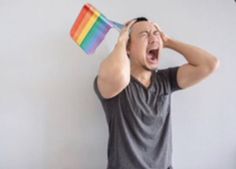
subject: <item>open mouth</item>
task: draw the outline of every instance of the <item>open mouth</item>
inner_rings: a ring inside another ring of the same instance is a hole
[[[153,63],[158,61],[159,53],[159,48],[157,49],[151,49],[147,51],[147,58],[149,62]]]

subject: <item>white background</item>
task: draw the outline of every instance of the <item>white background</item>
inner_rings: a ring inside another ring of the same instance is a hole
[[[0,0],[0,169],[105,169],[107,157],[106,153],[108,133],[105,117],[100,103],[93,90],[93,81],[100,63],[114,47],[118,34],[117,30],[111,30],[94,55],[88,56],[71,40],[69,32],[81,8],[87,1],[77,0]],[[158,23],[166,34],[174,38],[203,48],[216,55],[221,61],[220,69],[206,80],[196,86],[174,93],[172,99],[173,144],[174,149],[173,160],[175,169],[236,169],[236,105],[235,99],[236,71],[236,3],[232,0],[156,0],[142,1],[132,0],[128,1],[120,0],[109,1],[101,0],[92,0],[89,2],[95,6],[109,18],[122,23],[137,16],[144,16]],[[185,61],[181,55],[168,49],[163,50],[160,68],[182,65]]]

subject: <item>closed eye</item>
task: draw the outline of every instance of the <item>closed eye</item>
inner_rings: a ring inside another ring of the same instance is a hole
[[[146,37],[150,36],[150,33],[147,31],[143,31],[138,34],[142,37]],[[153,35],[156,36],[160,36],[160,32],[157,30],[153,32]]]
[[[153,34],[156,36],[160,36],[160,32],[159,31],[155,31]]]
[[[148,37],[149,33],[148,35],[148,32],[144,32],[140,33],[140,36],[143,37]]]

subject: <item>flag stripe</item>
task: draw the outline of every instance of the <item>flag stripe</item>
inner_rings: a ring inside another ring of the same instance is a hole
[[[81,33],[78,37],[76,41],[77,41],[79,45],[81,44],[86,35],[90,30],[95,23],[99,16],[97,14],[93,14],[89,19],[87,23],[85,25],[81,32]]]
[[[72,36],[74,40],[78,43],[77,40],[78,42],[79,37],[82,38],[79,36],[82,36],[82,33],[93,16],[94,15],[100,16],[99,12],[97,12],[91,11],[91,8],[87,5],[85,5],[82,9],[82,10],[76,21],[77,24],[76,25],[77,27],[75,31],[71,33],[73,34]]]
[[[99,17],[96,22],[92,28],[88,33],[86,37],[82,43],[81,44],[81,48],[85,50],[88,53],[93,53],[94,51],[104,38],[107,32],[110,30],[111,26],[102,19]]]
[[[98,46],[102,41],[109,30],[113,27],[114,27],[114,24],[109,20],[95,8],[91,5],[88,3],[83,6],[83,7],[72,28],[70,34],[74,41],[88,54],[89,54],[93,53]]]
[[[81,24],[83,20],[84,19],[87,12],[86,7],[87,6],[84,6],[81,11],[74,24],[72,28],[70,34],[71,32],[71,36],[74,38],[77,37],[81,29]]]

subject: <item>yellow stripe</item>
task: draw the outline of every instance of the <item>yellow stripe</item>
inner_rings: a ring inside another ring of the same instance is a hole
[[[85,38],[87,34],[93,26],[100,15],[101,14],[96,11],[94,11],[94,13],[91,17],[86,24],[84,28],[81,32],[81,33],[78,37],[76,41],[80,46],[81,44]]]

